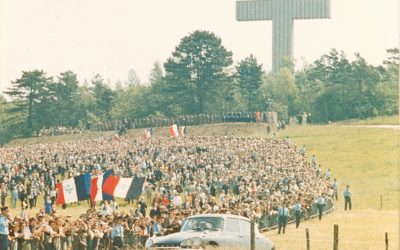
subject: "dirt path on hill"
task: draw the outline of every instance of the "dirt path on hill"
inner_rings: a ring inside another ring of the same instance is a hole
[[[344,127],[354,127],[371,128],[380,128],[391,129],[400,130],[400,125],[348,125],[346,126],[341,126]]]

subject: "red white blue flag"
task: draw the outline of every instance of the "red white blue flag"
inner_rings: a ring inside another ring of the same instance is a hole
[[[173,124],[173,125],[169,127],[169,132],[172,137],[179,137],[179,133],[178,126],[175,124]]]
[[[103,188],[103,192],[104,192],[115,197],[118,197],[128,199],[138,199],[142,191],[145,179],[144,177],[126,178],[121,177],[112,175],[104,182]]]
[[[76,176],[76,177],[64,180],[56,184],[57,193],[57,197],[56,204],[63,204],[75,202],[88,199],[90,197],[91,183],[91,176],[88,172],[87,174]]]

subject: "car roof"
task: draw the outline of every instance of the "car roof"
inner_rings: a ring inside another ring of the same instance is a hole
[[[248,221],[250,221],[250,219],[246,217],[237,215],[229,214],[198,214],[200,215],[195,215],[188,217],[188,219],[195,218],[207,217],[224,218],[222,219],[229,218],[233,218],[240,219]]]

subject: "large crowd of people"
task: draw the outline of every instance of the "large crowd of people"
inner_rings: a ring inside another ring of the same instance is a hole
[[[38,132],[33,135],[35,136],[51,136],[75,134],[81,134],[90,131],[116,131],[122,136],[127,129],[143,128],[164,127],[176,124],[179,126],[189,126],[206,124],[240,122],[251,123],[255,122],[260,123],[271,123],[271,118],[267,112],[224,112],[219,114],[206,114],[186,115],[182,115],[171,118],[172,117],[161,117],[152,115],[141,118],[129,118],[113,120],[106,120],[95,123],[97,124],[92,124],[89,122],[79,127],[72,127],[58,126],[42,129]],[[279,124],[273,124],[276,126]]]
[[[0,218],[0,236],[6,233],[10,236],[9,249],[109,249],[112,245],[117,246],[125,244],[141,246],[147,238],[156,235],[164,235],[178,231],[187,216],[204,213],[231,213],[254,218],[265,227],[272,226],[265,218],[276,218],[283,204],[291,210],[302,210],[304,215],[314,209],[322,196],[326,202],[330,200],[335,191],[330,180],[330,175],[323,174],[314,157],[311,162],[307,158],[303,149],[299,149],[287,139],[283,140],[255,138],[214,137],[169,138],[153,137],[147,140],[141,138],[125,137],[101,138],[90,140],[67,141],[51,144],[40,144],[9,148],[0,148],[0,172],[2,216],[8,220],[9,232],[2,231]],[[127,177],[138,176],[147,178],[139,201],[104,201],[87,210],[78,219],[59,215],[55,202],[57,194],[55,186],[58,181],[89,172],[94,176],[101,174],[112,168],[115,175]],[[8,210],[5,203],[7,195],[11,197],[11,208],[21,210],[20,214],[12,218],[8,216]],[[28,217],[26,211],[35,207],[41,208],[35,216]],[[129,210],[121,211],[117,202],[129,203]]]
[[[174,117],[161,117],[152,115],[141,118],[128,118],[120,120],[113,120],[103,121],[96,125],[87,124],[87,129],[103,131],[113,131],[121,129],[122,127],[128,129],[138,128],[161,127],[169,126],[173,124],[176,124],[180,126],[188,126],[217,123],[240,122],[250,123],[253,122],[259,122],[266,123],[271,122],[267,112],[224,112],[217,114],[203,114],[185,115],[181,115]]]

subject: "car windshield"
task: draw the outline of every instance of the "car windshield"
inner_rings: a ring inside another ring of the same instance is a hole
[[[223,227],[223,221],[225,221],[221,218],[215,217],[199,217],[197,218],[191,218],[185,221],[181,231],[183,232],[192,231],[202,231],[207,230],[218,231],[222,231]]]

